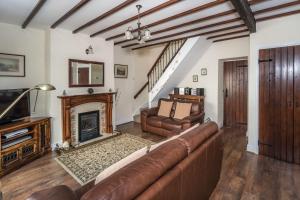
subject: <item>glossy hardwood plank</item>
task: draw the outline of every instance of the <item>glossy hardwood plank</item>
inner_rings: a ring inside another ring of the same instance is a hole
[[[222,199],[234,200],[241,199],[245,200],[256,199],[278,199],[287,200],[300,199],[300,192],[298,188],[300,187],[300,166],[277,160],[263,156],[258,156],[251,153],[245,152],[246,140],[245,142],[246,130],[243,128],[224,128],[224,153],[221,176],[220,180],[216,188],[210,198],[210,200],[217,200]]]

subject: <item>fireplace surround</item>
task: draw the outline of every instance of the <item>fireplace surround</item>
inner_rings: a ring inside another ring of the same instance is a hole
[[[71,111],[74,107],[85,104],[96,102],[104,103],[105,105],[105,127],[99,127],[106,133],[111,133],[113,132],[112,123],[112,115],[113,99],[113,95],[116,93],[96,93],[91,95],[87,94],[79,95],[57,96],[61,100],[62,122],[62,134],[63,142],[66,141],[71,142]]]

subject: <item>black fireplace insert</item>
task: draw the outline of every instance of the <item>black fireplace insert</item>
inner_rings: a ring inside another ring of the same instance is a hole
[[[79,131],[78,129],[79,137],[79,142],[84,142],[101,136],[100,131],[100,130],[99,111],[90,111],[92,112],[87,112],[78,114],[78,125]]]

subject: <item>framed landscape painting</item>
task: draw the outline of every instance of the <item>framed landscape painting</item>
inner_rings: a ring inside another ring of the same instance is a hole
[[[114,69],[114,77],[117,78],[127,78],[128,76],[128,65],[115,64]]]
[[[13,77],[25,77],[25,57],[24,55],[8,54],[0,53],[0,76]]]

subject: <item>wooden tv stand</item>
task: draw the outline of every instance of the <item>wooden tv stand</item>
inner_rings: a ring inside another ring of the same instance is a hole
[[[29,118],[30,117],[26,119],[18,122],[12,123],[5,125],[0,125],[0,177],[17,169],[29,162],[43,155],[51,150],[50,140],[51,134],[50,117]],[[5,139],[4,136],[15,131],[23,130],[24,129],[28,129],[28,131]]]

